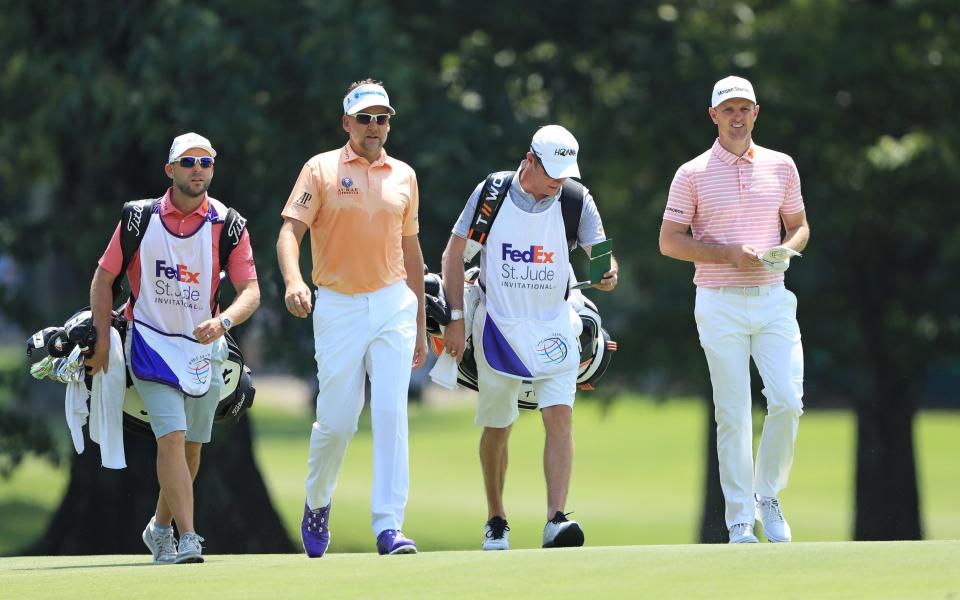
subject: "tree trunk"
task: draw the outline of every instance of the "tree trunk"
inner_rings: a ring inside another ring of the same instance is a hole
[[[922,539],[922,529],[919,509],[919,499],[913,439],[913,422],[916,410],[915,402],[909,400],[910,394],[895,386],[890,387],[879,385],[876,398],[860,400],[858,408],[858,422],[855,517],[854,540],[887,540]]]
[[[725,543],[729,540],[725,520],[725,503],[720,482],[717,448],[717,434],[712,397],[712,392],[708,389],[704,395],[707,407],[705,420],[708,434],[706,445],[706,465],[704,483],[704,495],[699,536],[700,543]]]
[[[25,554],[34,555],[142,554],[148,552],[141,539],[141,532],[155,510],[159,487],[156,478],[156,442],[151,438],[126,432],[124,442],[128,467],[120,471],[100,467],[99,447],[87,438],[85,453],[73,457],[68,488],[45,533]],[[195,484],[195,525],[199,534],[205,538],[204,550],[212,554],[239,553],[278,553],[295,551],[272,504],[253,457],[250,425],[247,416],[234,425],[215,426],[211,443],[204,445],[199,472]]]

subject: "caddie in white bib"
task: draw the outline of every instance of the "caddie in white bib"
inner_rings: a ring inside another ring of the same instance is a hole
[[[570,269],[568,252],[560,203],[556,202],[544,212],[528,213],[521,210],[510,201],[505,201],[487,239],[484,256],[485,294],[474,321],[474,338],[481,348],[480,357],[494,370],[508,377],[527,380],[544,379],[577,370],[580,355],[578,337],[582,328],[581,320],[565,300]]]
[[[139,379],[168,385],[191,397],[201,397],[207,392],[211,381],[211,357],[214,346],[201,344],[193,336],[193,330],[211,316],[212,223],[217,213],[211,203],[204,223],[194,234],[182,237],[168,231],[158,211],[150,215],[151,222],[140,245],[140,292],[133,309],[132,337],[130,363],[133,373]]]

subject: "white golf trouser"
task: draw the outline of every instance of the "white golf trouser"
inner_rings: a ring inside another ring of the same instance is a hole
[[[415,295],[402,281],[371,293],[347,295],[321,288],[317,290],[313,317],[319,388],[317,399],[317,419],[312,428],[306,491],[307,504],[313,509],[326,506],[331,500],[349,441],[357,430],[359,417],[364,403],[365,374],[371,381],[371,414],[373,439],[372,528],[375,535],[386,529],[401,529],[409,485],[407,412],[408,390],[415,341],[417,301]]]
[[[721,485],[726,503],[726,524],[755,523],[755,493],[775,498],[786,486],[792,462],[799,418],[802,413],[803,359],[801,337],[796,317],[797,297],[782,284],[744,288],[697,288],[695,316],[701,343],[709,366],[717,426],[717,445]],[[752,357],[763,380],[767,411],[757,455],[755,474],[753,464],[750,373],[748,361]]]

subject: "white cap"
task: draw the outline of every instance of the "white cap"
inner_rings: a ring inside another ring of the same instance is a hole
[[[386,91],[381,85],[370,83],[359,86],[347,93],[343,100],[344,114],[348,115],[352,115],[364,109],[374,106],[382,106],[388,109],[388,112],[392,115],[396,114],[395,110],[390,106],[389,98]]]
[[[208,139],[194,132],[190,132],[178,136],[174,139],[169,151],[168,163],[172,163],[185,152],[192,148],[200,148],[205,150],[209,153],[211,157],[215,157],[217,153]]]
[[[712,94],[711,107],[715,108],[724,101],[733,98],[740,98],[749,100],[756,104],[757,102],[752,84],[747,80],[743,78],[735,76],[729,76],[720,80],[715,84]]]
[[[547,174],[552,178],[559,179],[570,177],[580,177],[580,173],[577,163],[579,144],[573,135],[564,127],[557,125],[548,125],[541,128],[534,134],[531,144],[531,149],[541,161]]]

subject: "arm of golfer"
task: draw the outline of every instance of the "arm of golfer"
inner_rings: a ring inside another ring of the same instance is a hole
[[[747,245],[705,243],[694,239],[688,231],[690,226],[665,219],[662,223],[659,239],[660,252],[665,256],[689,262],[702,262],[729,263],[739,268],[761,264],[756,255],[757,249]]]
[[[406,283],[416,296],[418,302],[416,322],[416,340],[412,368],[416,369],[422,367],[425,361],[427,352],[426,335],[424,285],[424,263],[418,235],[403,236],[401,241],[405,271],[407,276]]]
[[[112,285],[117,276],[98,266],[93,278],[90,291],[90,302],[93,321],[97,334],[93,356],[85,360],[85,365],[91,367],[91,375],[95,374],[102,369],[104,373],[108,372],[109,362],[111,316],[112,304]]]
[[[286,288],[284,299],[285,305],[288,311],[295,316],[302,318],[308,317],[312,309],[312,302],[310,289],[303,279],[299,266],[300,246],[304,234],[308,228],[306,224],[298,220],[286,217],[279,233],[277,245],[277,253],[279,265]]]
[[[804,210],[800,212],[788,215],[782,215],[782,219],[785,227],[785,234],[782,245],[786,246],[798,252],[803,251],[809,240],[810,231]]]
[[[442,277],[445,297],[447,305],[451,309],[464,310],[464,271],[463,254],[466,244],[465,239],[453,234],[449,240],[442,257]],[[462,360],[466,336],[464,318],[446,324],[443,340],[445,351],[453,357],[458,363]]]

